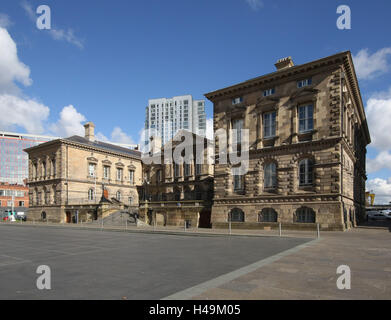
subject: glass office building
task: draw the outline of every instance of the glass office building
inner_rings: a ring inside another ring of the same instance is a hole
[[[23,180],[28,178],[28,155],[22,150],[51,140],[58,139],[57,137],[41,136],[36,135],[2,132],[0,130],[0,182],[6,182],[10,184],[17,184],[22,185],[24,184]]]

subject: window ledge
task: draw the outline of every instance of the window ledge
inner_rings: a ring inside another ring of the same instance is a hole
[[[315,192],[315,187],[312,183],[311,185],[303,185],[299,186],[299,191],[302,191]]]
[[[279,136],[271,136],[269,137],[263,137],[263,141],[274,140],[275,140],[279,138]]]

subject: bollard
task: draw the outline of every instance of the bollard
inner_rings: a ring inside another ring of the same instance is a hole
[[[320,236],[320,226],[318,222],[317,227],[317,237],[319,240]]]
[[[103,222],[103,218],[102,216],[101,225],[101,231],[102,231],[104,226]]]
[[[233,234],[232,233],[232,230],[231,219],[229,222],[229,235]]]
[[[127,230],[127,218],[125,221],[125,230]]]
[[[282,235],[282,226],[280,221],[279,226],[279,237],[283,236]]]

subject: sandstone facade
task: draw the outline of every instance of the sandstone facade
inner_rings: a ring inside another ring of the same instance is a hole
[[[142,190],[142,200],[140,208],[140,218],[149,224],[155,224],[165,226],[184,226],[185,222],[190,227],[209,227],[211,210],[213,195],[213,167],[212,163],[208,163],[208,157],[211,153],[211,142],[204,138],[186,131],[182,130],[170,141],[162,148],[158,146],[156,150],[152,150],[153,155],[148,161],[144,161],[143,169],[144,173],[144,182]],[[175,162],[174,150],[182,142],[181,137],[186,138],[189,143],[190,148],[188,153],[189,161],[183,160],[183,162]],[[197,156],[200,157],[198,162]]]
[[[87,125],[85,138],[77,136],[51,141],[25,150],[29,155],[29,188],[30,206],[28,220],[47,220],[55,222],[72,222],[77,211],[79,221],[90,221],[106,215],[113,211],[130,206],[138,207],[138,199],[137,186],[141,185],[142,177],[141,153],[136,151],[110,144],[95,141],[92,129]],[[110,210],[103,211],[99,203],[103,193],[103,187],[106,191],[106,197],[111,203]]]
[[[365,169],[366,147],[370,142],[370,138],[358,84],[350,52],[344,52],[336,55],[295,67],[289,57],[278,62],[276,72],[229,87],[206,94],[207,98],[214,103],[214,130],[223,129],[228,132],[229,154],[233,154],[232,143],[235,132],[230,132],[239,122],[244,129],[249,129],[249,170],[244,176],[237,178],[232,175],[232,166],[219,163],[220,140],[216,139],[215,149],[216,157],[214,180],[214,202],[212,210],[212,227],[226,227],[230,216],[236,228],[276,228],[280,222],[287,228],[301,228],[314,229],[318,223],[323,230],[343,230],[355,226],[365,213],[365,188],[366,174]],[[270,180],[270,173],[266,174],[265,168],[271,169],[272,164],[272,186],[265,182],[265,177]],[[235,179],[242,179],[242,188],[235,190]]]

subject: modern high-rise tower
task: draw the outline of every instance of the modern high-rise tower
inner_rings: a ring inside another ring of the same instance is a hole
[[[145,144],[148,145],[150,136],[159,136],[163,145],[174,137],[177,132],[182,129],[189,131],[204,137],[206,133],[206,125],[205,102],[204,100],[193,100],[192,95],[184,95],[171,98],[150,99],[146,108],[145,130],[146,130]]]

